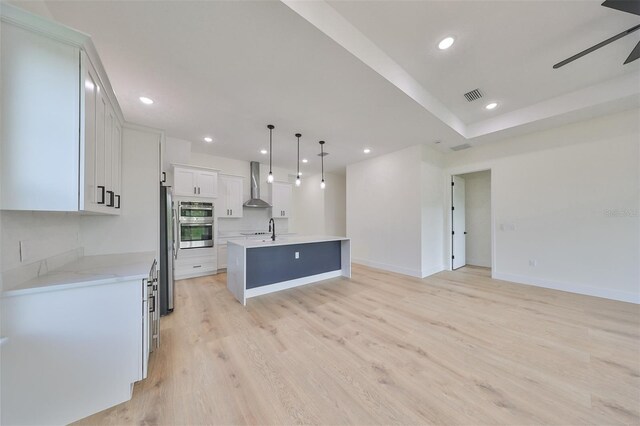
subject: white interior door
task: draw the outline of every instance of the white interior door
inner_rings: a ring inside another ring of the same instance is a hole
[[[466,238],[465,215],[465,180],[461,177],[457,176],[453,176],[452,181],[452,269],[456,269],[466,265],[466,260],[465,255],[466,249]]]

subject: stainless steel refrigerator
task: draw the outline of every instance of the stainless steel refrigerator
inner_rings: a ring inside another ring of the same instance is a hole
[[[161,222],[160,234],[160,314],[164,316],[172,312],[174,308],[174,291],[175,287],[174,274],[174,263],[176,251],[176,246],[175,241],[176,223],[175,210],[173,206],[172,188],[168,186],[160,186],[160,224]]]

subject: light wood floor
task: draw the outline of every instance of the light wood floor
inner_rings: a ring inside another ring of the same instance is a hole
[[[161,348],[151,357],[149,378],[135,386],[133,400],[83,420],[87,424],[405,424],[640,424],[640,308],[635,305],[492,280],[487,269],[469,267],[453,272],[443,272],[422,280],[354,265],[352,280],[340,278],[249,300],[245,309],[225,289],[226,274],[177,282],[176,313],[161,319]]]

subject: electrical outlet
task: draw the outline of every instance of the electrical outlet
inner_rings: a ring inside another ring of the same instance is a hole
[[[19,242],[19,246],[20,262],[23,263],[27,261],[28,261],[29,257],[28,245],[26,241],[21,241]]]
[[[299,259],[300,255],[299,256],[299,252],[295,252],[295,259]]]
[[[538,261],[534,259],[530,259],[529,262],[529,266],[533,267],[537,267]]]

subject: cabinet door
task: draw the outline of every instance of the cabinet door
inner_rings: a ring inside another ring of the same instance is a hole
[[[217,198],[218,186],[218,176],[217,172],[197,171],[197,195],[200,197],[213,198]]]
[[[243,195],[244,183],[243,178],[239,177],[232,177],[227,183],[227,204],[230,211],[230,217],[239,218],[243,217],[243,203],[244,199]]]
[[[115,207],[118,211],[121,207],[122,199],[122,186],[121,167],[122,161],[121,157],[122,145],[122,130],[120,124],[114,119],[115,124],[113,129],[112,156],[112,183],[115,200]]]
[[[288,218],[290,213],[291,200],[292,194],[292,185],[287,183],[277,182],[272,183],[272,216],[275,218]]]
[[[83,197],[80,208],[89,211],[98,211],[98,191],[96,187],[96,169],[97,129],[97,94],[98,80],[94,69],[84,54],[82,55],[83,77],[84,107],[84,129],[82,149],[83,172]]]
[[[104,166],[106,193],[106,206],[112,208],[115,206],[115,197],[113,177],[113,150],[114,136],[115,118],[113,110],[107,99],[106,105],[105,116],[104,154]]]
[[[196,181],[196,172],[193,170],[178,168],[174,168],[174,194],[181,196],[193,196],[197,194]]]
[[[228,176],[220,176],[219,181],[218,196],[215,205],[216,217],[229,217],[230,215],[229,199],[228,194],[229,180],[230,180]]]
[[[107,106],[105,98],[99,82],[96,82],[96,142],[95,165],[95,178],[96,186],[95,203],[106,207],[107,198],[106,193],[107,188],[106,177],[106,163],[105,159],[106,151],[106,143],[105,139],[106,133],[106,114]]]
[[[227,267],[227,245],[225,244],[223,245],[218,245],[217,254],[217,269],[226,269]]]

